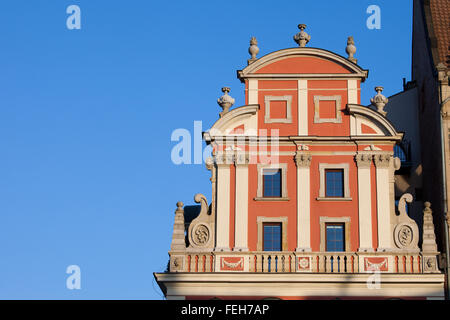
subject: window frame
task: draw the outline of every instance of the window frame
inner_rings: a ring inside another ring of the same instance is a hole
[[[345,181],[344,183],[345,178],[344,177],[345,173],[343,168],[327,168],[329,169],[325,169],[325,197],[328,198],[334,198],[332,197],[340,198],[344,198],[345,196]],[[328,180],[327,173],[330,172],[338,172],[342,173],[342,195],[340,196],[332,195],[328,195]]]
[[[328,252],[345,252],[346,247],[345,234],[345,223],[339,222],[328,222],[326,223],[325,224],[325,251]],[[338,226],[342,227],[343,231],[343,236],[342,240],[343,244],[343,250],[341,251],[334,251],[328,250],[328,227],[330,226]]]
[[[264,249],[263,242],[264,233],[263,226],[266,223],[281,223],[281,251],[288,251],[287,240],[287,231],[288,217],[284,216],[280,217],[271,217],[257,216],[257,251],[262,252],[266,252],[262,250]]]
[[[262,177],[263,181],[262,182],[263,186],[262,195],[264,198],[282,198],[282,183],[283,178],[282,173],[282,169],[280,168],[263,168],[262,171]],[[264,171],[268,171],[270,170],[277,171],[277,175],[279,171],[280,178],[279,193],[279,195],[276,195],[266,196],[266,184],[265,177],[270,175],[264,173]]]
[[[351,201],[352,199],[350,194],[349,173],[349,163],[319,163],[319,194],[316,200],[323,201]],[[325,171],[329,169],[343,169],[344,189],[344,197],[326,197],[326,176]]]
[[[263,229],[262,236],[262,251],[267,252],[277,252],[282,251],[283,235],[283,227],[282,222],[263,222],[262,225]],[[266,238],[265,227],[268,226],[278,226],[279,228],[280,233],[279,240],[279,244],[280,250],[265,250],[265,242]]]
[[[351,252],[350,244],[351,246],[351,218],[347,216],[341,217],[331,217],[321,216],[319,221],[320,227],[320,252],[326,252],[326,225],[333,224],[344,224],[344,244],[345,250],[342,252]]]
[[[289,201],[287,185],[287,163],[280,163],[276,164],[257,164],[257,176],[258,176],[256,197],[253,199],[256,201]],[[264,179],[263,175],[264,169],[281,169],[281,197],[264,197],[263,189],[264,187]]]

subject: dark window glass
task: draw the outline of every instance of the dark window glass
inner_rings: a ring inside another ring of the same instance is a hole
[[[263,172],[263,196],[266,197],[280,197],[282,196],[281,187],[281,169],[264,169]]]
[[[406,162],[407,160],[406,152],[404,150],[400,145],[395,145],[394,148],[394,157],[398,157],[401,161],[402,162]]]
[[[263,250],[266,251],[280,251],[282,250],[281,245],[281,223],[267,223],[263,224]]]
[[[344,224],[327,224],[326,227],[326,251],[336,252],[340,252],[345,251],[345,236],[344,228],[345,230]]]
[[[326,178],[325,176],[326,182],[326,197],[344,197],[344,170],[342,169],[326,169],[325,172]]]

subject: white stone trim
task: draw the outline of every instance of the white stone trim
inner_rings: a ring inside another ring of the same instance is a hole
[[[376,181],[377,203],[378,239],[378,246],[377,250],[382,252],[386,251],[390,251],[393,247],[392,242],[393,234],[391,228],[391,219],[390,200],[389,171],[389,166],[376,166]]]
[[[372,210],[371,187],[371,156],[369,155],[370,158],[362,163],[360,161],[362,160],[357,160],[358,170],[357,168],[358,190],[358,201],[359,223],[359,247],[358,251],[363,252],[373,252],[372,233]]]
[[[298,80],[298,136],[307,136],[308,134],[308,80]]]
[[[314,118],[314,123],[342,123],[341,107],[342,103],[342,98],[340,95],[330,96],[320,96],[316,95],[318,96],[314,96],[314,111],[315,109]],[[320,101],[335,101],[336,105],[336,117],[334,118],[321,118],[320,115]]]
[[[348,274],[281,273],[155,273],[156,279],[168,298],[191,296],[252,296],[269,297],[273,296],[328,297],[424,297],[436,299],[445,299],[444,282],[445,274],[398,274],[380,273],[380,288],[376,290],[370,289],[367,285],[373,277],[372,273],[362,274]]]
[[[358,95],[357,80],[355,79],[351,79],[347,80],[348,99],[348,103],[353,104],[357,104],[358,102]]]
[[[265,111],[265,115],[264,122],[267,123],[292,123],[292,97],[291,95],[279,96],[268,96],[268,95],[264,97]],[[286,103],[286,118],[271,118],[270,113],[270,102],[273,101],[285,101]]]
[[[217,187],[216,210],[217,215],[216,219],[217,223],[216,234],[216,244],[215,251],[229,251],[229,236],[230,214],[230,164],[221,164],[217,166]]]
[[[297,245],[296,252],[311,252],[310,233],[310,188],[310,166],[297,166]]]
[[[248,82],[248,103],[249,105],[254,104],[258,104],[258,80],[254,79],[249,79]]]
[[[236,164],[235,195],[235,247],[232,249],[235,251],[248,251],[248,187],[249,183],[248,178],[248,165]]]
[[[287,180],[287,163],[280,163],[276,164],[257,164],[258,183],[257,188],[257,193],[256,198],[257,200],[262,199],[264,198],[263,191],[263,170],[266,169],[281,169],[281,173],[282,195],[281,199],[279,198],[270,198],[268,199],[275,200],[280,199],[280,200],[289,198],[288,197]]]
[[[319,163],[319,175],[320,183],[319,192],[319,196],[316,200],[343,200],[343,201],[347,200],[351,200],[350,190],[349,183],[349,163]],[[344,197],[342,198],[326,197],[325,188],[325,169],[344,169]]]

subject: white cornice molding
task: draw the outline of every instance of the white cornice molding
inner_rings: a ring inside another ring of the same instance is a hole
[[[256,283],[260,282],[269,283],[303,283],[307,282],[326,283],[366,283],[367,279],[372,273],[347,274],[345,273],[333,274],[319,273],[280,273],[276,274],[262,273],[228,273],[224,272],[210,273],[185,273],[180,272],[176,273],[155,273],[156,280],[166,282],[207,282],[246,283]],[[436,274],[411,274],[405,273],[403,274],[381,273],[381,279],[383,283],[389,283],[426,284],[424,283],[436,284],[443,283],[445,275],[440,273]]]

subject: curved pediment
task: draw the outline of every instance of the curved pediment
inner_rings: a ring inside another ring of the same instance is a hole
[[[260,58],[243,69],[238,71],[238,76],[242,81],[247,78],[262,78],[275,75],[281,75],[285,77],[320,77],[338,75],[344,77],[362,78],[363,82],[368,75],[368,71],[363,69],[356,64],[341,56],[329,51],[317,48],[313,48],[299,47],[280,50],[266,55]]]
[[[259,104],[254,104],[252,105],[247,105],[236,108],[231,110],[218,120],[214,124],[210,129],[204,136],[207,141],[216,136],[234,135],[238,134],[251,135],[256,135],[258,127],[257,111],[259,110]]]
[[[352,117],[351,124],[351,136],[383,136],[392,137],[396,140],[401,140],[404,134],[397,132],[395,128],[391,122],[384,116],[378,112],[366,106],[359,105],[353,104],[348,104],[347,109],[349,113]]]

